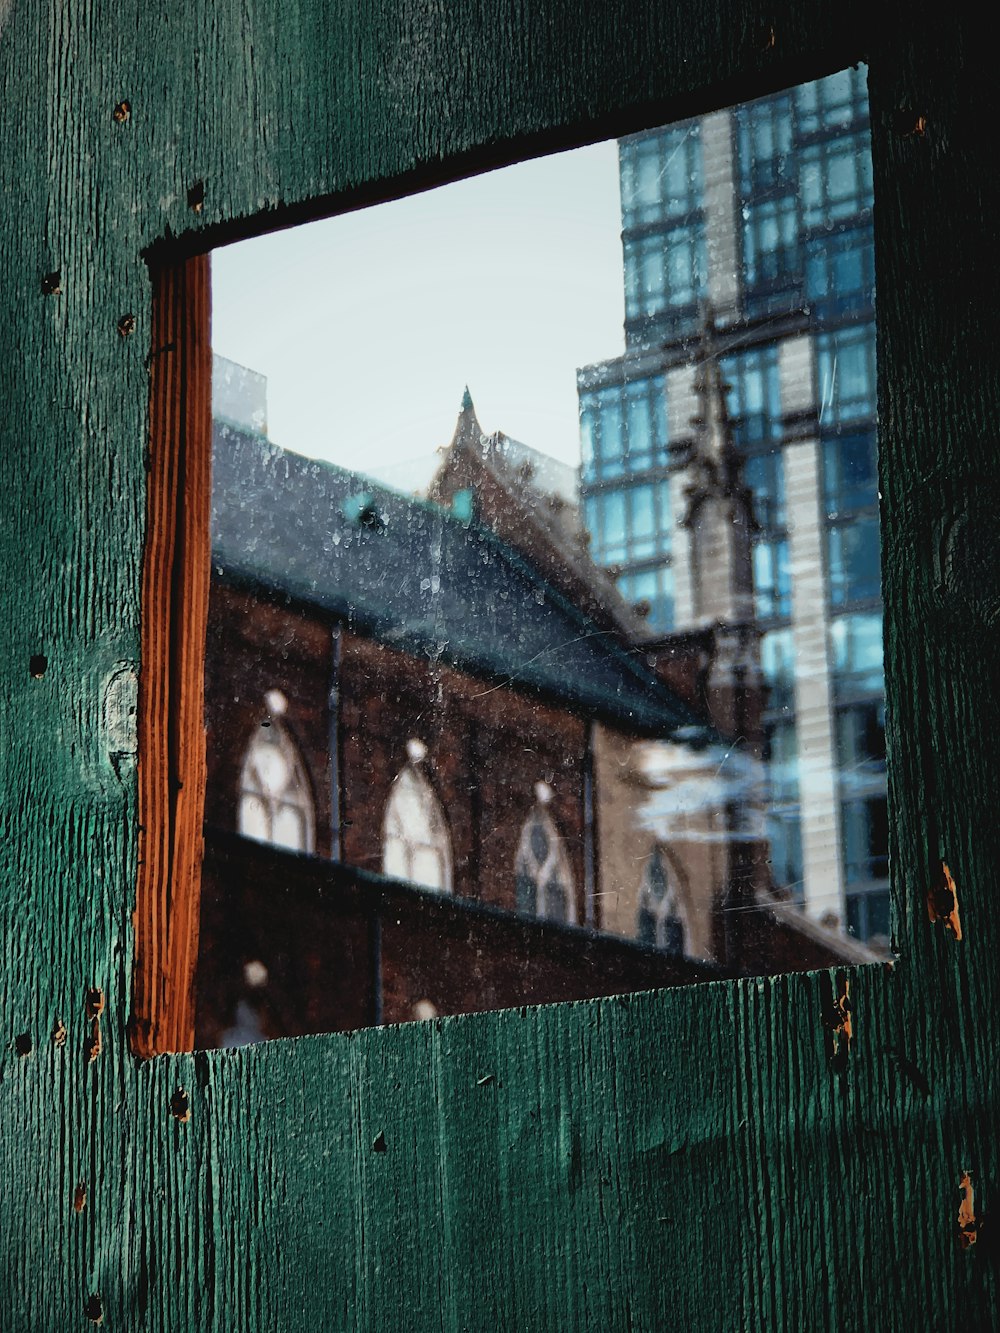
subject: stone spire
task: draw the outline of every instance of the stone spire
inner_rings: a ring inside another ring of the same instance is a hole
[[[695,614],[702,623],[745,624],[753,619],[751,537],[756,528],[752,493],[743,480],[743,457],[736,445],[726,397],[729,386],[724,381],[716,341],[716,329],[710,309],[703,309],[697,370],[693,384],[700,408],[690,422],[694,431],[681,465],[689,480],[684,489],[686,507],[680,523],[690,534]]]
[[[698,405],[687,450],[679,466],[685,475],[683,528],[687,528],[693,611],[697,625],[711,632],[712,647],[704,684],[713,722],[741,751],[740,762],[723,781],[728,790],[722,804],[727,841],[725,878],[715,918],[715,951],[720,960],[740,955],[744,911],[755,903],[756,886],[768,884],[767,845],[759,836],[763,827],[764,793],[759,762],[763,743],[762,719],[765,694],[760,665],[760,646],[754,606],[752,540],[756,527],[752,493],[743,479],[743,457],[735,441],[712,313],[706,308],[702,313],[700,343],[693,385]]]
[[[480,446],[484,438],[482,428],[478,420],[470,391],[466,384],[463,395],[460,412],[457,421],[451,444],[448,448],[451,449],[460,444]]]

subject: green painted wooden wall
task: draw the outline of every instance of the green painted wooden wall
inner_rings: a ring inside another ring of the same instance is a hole
[[[0,1015],[0,1322],[5,1330],[174,1330],[332,1330],[978,1329],[997,1326],[998,1074],[1000,608],[995,109],[990,37],[966,0],[947,6],[777,0],[288,0],[7,0],[0,4],[0,332],[0,625]],[[899,961],[849,978],[855,1036],[846,1060],[830,1061],[837,979],[812,974],[440,1022],[139,1063],[127,1051],[136,850],[135,748],[124,720],[138,657],[151,286],[143,253],[156,244],[197,247],[555,145],[614,134],[821,74],[869,58],[875,166],[894,902]],[[957,942],[925,908],[944,859],[957,881],[964,938]],[[971,1171],[978,1243],[959,1245],[959,1179]],[[94,985],[106,995],[97,1058],[85,997]],[[170,1114],[179,1085],[191,1094],[187,1123]],[[202,211],[187,201],[203,182]]]

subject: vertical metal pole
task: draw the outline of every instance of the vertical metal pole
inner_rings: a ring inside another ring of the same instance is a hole
[[[329,723],[328,746],[330,777],[330,858],[339,862],[342,858],[342,829],[343,821],[342,798],[340,726],[340,679],[342,650],[340,625],[333,625],[331,632],[331,652],[328,700]]]
[[[587,725],[583,770],[584,855],[584,920],[588,927],[596,927],[596,831],[594,777],[594,722]]]
[[[372,1011],[371,1022],[373,1026],[381,1025],[383,1018],[382,949],[382,922],[381,918],[382,902],[377,900],[373,908],[369,931],[369,951],[372,985]]]

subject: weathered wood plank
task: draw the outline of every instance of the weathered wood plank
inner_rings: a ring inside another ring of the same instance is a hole
[[[207,254],[157,271],[150,363],[150,430],[147,516],[142,589],[142,666],[138,709],[139,871],[134,919],[136,955],[131,1031],[133,1048],[139,1057],[194,1048],[194,981],[200,906],[206,766],[204,715],[204,647],[208,616],[210,559],[211,419],[210,272]],[[132,316],[125,316],[119,330],[128,330]]]
[[[995,815],[997,389],[991,337],[997,303],[995,162],[986,39],[963,6],[951,10],[751,0],[659,4],[403,0],[178,3],[167,11],[126,0],[16,0],[0,29],[0,226],[2,637],[0,644],[0,1008],[6,1029],[0,1063],[0,1265],[6,1329],[88,1328],[86,1307],[117,1329],[519,1328],[544,1329],[992,1327],[997,1321],[995,1248],[957,1245],[960,1174],[972,1171],[978,1209],[991,1210],[997,1181],[998,825]],[[856,1033],[843,1074],[828,1065],[829,978],[802,976],[657,994],[142,1062],[129,1052],[138,791],[133,750],[106,698],[124,698],[140,661],[139,599],[145,519],[152,286],[143,250],[166,242],[187,250],[545,147],[612,133],[826,72],[863,54],[871,58],[896,929],[902,961],[851,978]],[[926,894],[945,859],[960,889],[962,943],[927,918]],[[103,989],[102,1051],[90,1062],[86,993]],[[179,1086],[191,1100],[186,1124],[169,1112]],[[910,113],[927,116],[923,135],[906,134]],[[201,181],[205,205],[193,213],[187,192]],[[58,271],[60,294],[43,295],[42,278]]]

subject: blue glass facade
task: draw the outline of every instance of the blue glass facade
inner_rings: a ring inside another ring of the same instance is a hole
[[[688,363],[707,301],[712,305],[735,439],[745,458],[744,479],[756,498],[752,564],[762,672],[766,683],[765,733],[772,863],[776,885],[803,896],[803,777],[815,756],[803,754],[796,709],[796,629],[790,533],[803,523],[801,496],[788,495],[786,453],[807,431],[817,454],[818,514],[812,513],[824,605],[829,703],[841,849],[842,920],[861,937],[888,935],[887,834],[876,442],[872,180],[865,72],[850,70],[717,115],[630,137],[619,144],[625,293],[625,356],[579,372],[584,516],[596,561],[613,569],[625,597],[650,603],[650,626],[659,631],[688,628],[676,611],[686,603],[675,588],[677,543],[687,539],[671,511],[668,371]],[[786,338],[810,341],[813,375],[805,426],[783,411],[782,351]],[[733,254],[741,271],[720,282],[709,265]]]
[[[631,138],[620,142],[620,177],[623,233],[626,339],[631,343],[670,323],[680,311],[693,318],[705,294],[708,273],[701,130],[698,120]]]
[[[843,860],[848,927],[862,938],[889,935],[888,846],[885,752],[875,401],[875,337],[870,303],[858,322],[820,330],[816,336],[817,386],[827,544],[827,577]]]
[[[798,768],[798,742],[794,711],[795,656],[791,624],[792,587],[783,447],[784,434],[777,344],[772,341],[722,358],[722,370],[728,387],[727,406],[733,425],[734,439],[745,457],[743,477],[753,495],[757,529],[752,538],[754,614],[761,632],[761,670],[766,689],[764,715],[764,753],[767,788],[767,832],[771,847],[772,869],[776,882],[799,898],[803,879]]]
[[[867,100],[863,72],[848,69],[828,78],[734,110],[737,166],[745,288],[744,311],[751,316],[787,313],[790,309],[813,308],[824,319],[872,307],[874,281],[871,226],[872,178]]]
[[[591,554],[599,565],[620,568],[619,586],[630,601],[648,603],[650,623],[661,630],[671,627],[674,617],[670,556],[673,527],[668,472],[666,389],[663,374],[601,388],[580,390],[584,522],[591,537]]]

